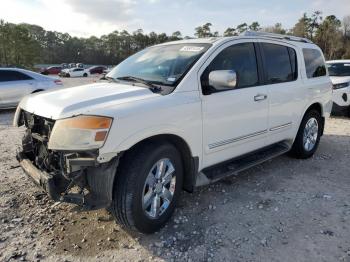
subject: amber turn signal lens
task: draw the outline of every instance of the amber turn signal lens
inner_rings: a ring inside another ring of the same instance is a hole
[[[88,129],[108,129],[112,123],[112,119],[107,117],[91,116],[77,116],[79,117],[75,117],[63,120],[62,123],[63,124],[67,127],[73,128]]]
[[[96,141],[104,141],[106,137],[107,133],[107,131],[98,131],[97,133],[96,131],[95,140]]]

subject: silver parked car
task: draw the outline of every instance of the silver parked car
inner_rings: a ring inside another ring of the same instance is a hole
[[[16,107],[20,100],[25,96],[29,94],[37,92],[46,90],[52,88],[62,86],[62,81],[59,79],[46,76],[27,70],[15,68],[0,68],[0,109],[11,108]]]

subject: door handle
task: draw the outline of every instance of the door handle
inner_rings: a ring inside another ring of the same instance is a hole
[[[256,94],[258,95],[254,96],[254,101],[261,101],[267,99],[267,95],[263,94]]]

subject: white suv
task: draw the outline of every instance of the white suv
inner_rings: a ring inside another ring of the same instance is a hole
[[[323,133],[325,118],[329,116],[332,105],[332,89],[321,50],[317,46],[305,39],[262,33],[248,33],[237,37],[184,40],[153,46],[135,54],[116,66],[107,76],[110,82],[92,84],[87,88],[83,86],[30,96],[21,101],[16,113],[14,125],[26,125],[26,133],[23,139],[23,147],[17,157],[25,172],[47,191],[54,200],[78,204],[93,208],[107,207],[121,225],[147,233],[154,232],[164,225],[173,212],[181,190],[193,191],[195,187],[211,183],[279,155],[289,152],[297,158],[308,158],[314,154]],[[76,186],[79,190],[71,191],[72,186]]]
[[[331,80],[333,85],[333,103],[334,101],[333,107],[335,111],[345,109],[350,118],[350,60],[334,60],[332,61],[328,61],[326,62]]]

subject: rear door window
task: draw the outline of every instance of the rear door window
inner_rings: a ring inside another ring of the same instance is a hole
[[[23,73],[17,71],[9,70],[0,70],[0,82],[15,81],[31,80],[32,78],[29,76]]]
[[[303,50],[306,72],[308,78],[314,78],[324,76],[327,74],[326,69],[325,63],[322,55],[320,51],[316,49],[307,48],[303,49]]]
[[[264,64],[265,74],[265,84],[273,84],[286,82],[293,81],[297,79],[297,66],[296,55],[295,50],[286,46],[276,44],[266,43],[261,43]]]

